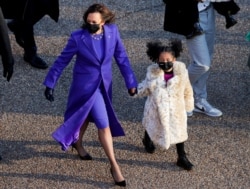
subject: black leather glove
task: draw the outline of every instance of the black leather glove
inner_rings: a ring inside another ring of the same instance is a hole
[[[12,63],[8,64],[3,64],[3,76],[8,79],[6,80],[9,82],[13,74],[13,69],[14,71],[13,67],[14,63],[14,59],[12,59]]]
[[[48,87],[46,87],[44,94],[47,100],[50,100],[48,101],[53,102],[54,101],[54,97],[53,94],[54,90]]]
[[[133,95],[137,94],[137,88],[130,88],[132,89],[128,89],[128,92],[130,96],[135,96]]]

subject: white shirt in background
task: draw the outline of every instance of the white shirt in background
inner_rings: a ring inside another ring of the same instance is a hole
[[[198,4],[198,9],[200,13],[201,11],[206,9],[210,4],[210,1],[208,0],[204,0],[206,1],[200,2]]]

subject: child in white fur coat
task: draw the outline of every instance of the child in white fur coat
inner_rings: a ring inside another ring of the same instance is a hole
[[[147,99],[145,103],[144,112],[142,123],[146,131],[143,139],[143,143],[147,152],[153,153],[155,149],[154,143],[160,145],[163,149],[168,149],[171,145],[176,144],[177,152],[178,156],[177,165],[187,170],[192,170],[193,164],[187,159],[184,147],[184,141],[186,141],[188,137],[187,130],[187,112],[192,111],[194,107],[193,91],[189,79],[187,70],[185,64],[176,60],[182,50],[182,45],[180,40],[172,40],[169,46],[165,46],[158,42],[151,42],[147,44],[147,54],[154,63],[147,68],[146,78],[138,85],[138,89],[136,97],[143,97],[147,96]]]

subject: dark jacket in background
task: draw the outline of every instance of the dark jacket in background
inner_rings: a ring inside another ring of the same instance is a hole
[[[194,24],[199,21],[199,14],[197,4],[199,3],[195,0],[162,0],[165,4],[165,13],[163,29],[167,31],[175,33],[186,36],[192,32],[194,28]],[[220,14],[224,16],[225,16],[229,13],[232,15],[237,13],[240,9],[236,3],[232,0],[228,2],[213,2],[214,9]]]
[[[214,9],[220,14],[224,16],[227,16],[227,14],[234,15],[240,10],[240,7],[232,0],[228,2],[214,2],[213,5]]]
[[[165,13],[163,30],[183,35],[185,35],[185,36],[193,32],[194,27],[194,23],[198,22],[199,18],[199,15],[197,6],[198,2],[194,0],[163,0],[165,4]]]
[[[19,45],[24,48],[25,56],[27,61],[31,62],[35,58],[32,58],[36,56],[37,48],[34,36],[33,26],[41,19],[46,15],[49,15],[53,20],[57,22],[59,17],[59,0],[1,0],[0,5],[2,8],[3,14],[6,19],[12,19],[11,26],[12,28],[9,27],[14,34],[15,34],[16,40]]]
[[[22,20],[33,24],[33,25],[45,15],[49,15],[51,18],[57,22],[59,17],[59,0],[1,0],[0,3],[5,18],[10,19],[22,19]]]

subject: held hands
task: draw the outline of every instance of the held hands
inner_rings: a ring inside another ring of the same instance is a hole
[[[137,94],[137,88],[132,88],[128,90],[128,92],[130,96],[135,96],[133,95]]]
[[[48,101],[53,102],[54,101],[54,97],[53,94],[54,90],[48,87],[46,87],[44,94],[47,100],[50,100]]]

